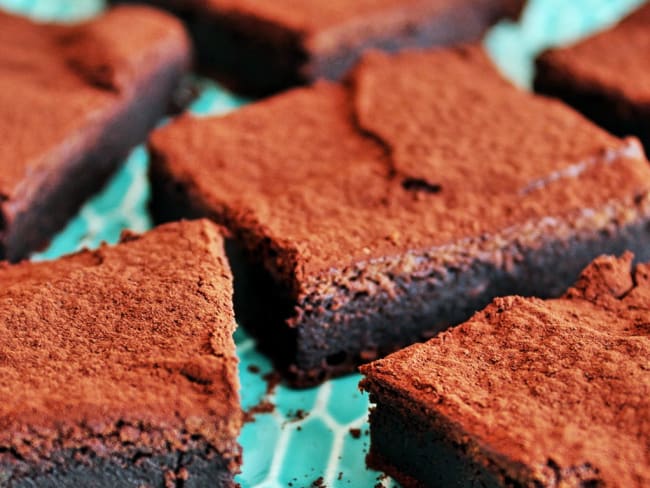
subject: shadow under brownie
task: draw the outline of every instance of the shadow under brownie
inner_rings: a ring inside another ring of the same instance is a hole
[[[603,252],[620,253],[629,248],[649,259],[650,169],[638,141],[612,137],[560,103],[520,91],[501,78],[480,48],[466,48],[394,55],[367,55],[346,85],[323,83],[300,89],[251,105],[229,116],[197,119],[186,116],[153,133],[150,143],[152,154],[153,216],[160,221],[207,215],[232,231],[231,253],[235,274],[235,305],[239,320],[261,338],[260,345],[297,386],[306,386],[354,369],[358,365],[430,336],[471,316],[496,296],[516,293],[546,297],[560,295],[592,259]]]
[[[57,261],[37,264],[0,265],[0,485],[11,487],[175,487],[234,486],[233,475],[239,469],[241,453],[237,440],[242,420],[238,393],[237,360],[233,338],[232,281],[219,230],[213,223],[202,221],[165,225],[140,237],[128,234],[118,246],[82,252]]]
[[[650,61],[647,54],[650,49],[650,3],[632,13],[615,27],[568,47],[549,50],[536,60],[537,72],[534,84],[536,91],[560,98],[608,130],[621,136],[634,135],[641,138],[647,151],[650,146]]]
[[[236,90],[254,95],[266,95],[297,85],[310,83],[320,78],[339,80],[357,61],[361,53],[369,49],[396,51],[409,48],[437,46],[479,40],[488,28],[503,18],[517,19],[524,5],[524,0],[304,0],[212,0],[201,2],[190,0],[146,0],[149,4],[166,7],[184,19],[194,39],[200,66],[208,72],[212,72]]]
[[[17,261],[44,247],[89,196],[99,189],[135,145],[143,141],[151,128],[175,104],[183,76],[189,68],[191,49],[182,25],[168,14],[144,7],[121,7],[110,10],[98,18],[79,24],[41,24],[0,12],[0,133],[2,137],[0,148],[0,259]]]
[[[650,346],[650,264],[632,266],[632,254],[620,258],[600,257],[585,270],[577,284],[558,300],[515,297],[499,298],[465,323],[424,344],[418,344],[361,368],[366,377],[360,385],[371,394],[371,445],[367,463],[374,468],[384,470],[407,487],[488,487],[591,488],[602,487],[641,488],[650,485],[649,443],[650,439]]]

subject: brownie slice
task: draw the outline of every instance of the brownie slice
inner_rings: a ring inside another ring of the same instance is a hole
[[[231,487],[242,458],[236,439],[242,422],[238,393],[237,360],[232,336],[235,326],[231,302],[232,292],[231,276],[218,229],[210,222],[168,224],[142,236],[126,236],[119,246],[84,252],[54,262],[0,267],[0,485],[10,487]]]
[[[371,48],[395,51],[407,48],[443,45],[479,39],[489,27],[504,17],[517,18],[526,0],[272,0],[211,0],[200,2],[189,0],[147,0],[151,4],[167,7],[185,20],[193,36],[201,65],[212,71],[239,90],[254,95],[264,95],[321,78],[339,79],[352,67],[363,51]]]
[[[153,212],[158,221],[206,215],[229,227],[237,246],[230,246],[233,258],[246,264],[235,268],[235,308],[240,320],[260,337],[263,345],[291,374],[296,384],[307,385],[338,374],[467,319],[495,297],[513,293],[558,297],[576,278],[584,267],[602,252],[619,253],[629,248],[650,260],[650,168],[636,139],[621,140],[604,132],[561,103],[522,92],[501,78],[480,48],[469,48],[394,55],[376,53],[365,58],[346,86],[323,82],[251,105],[225,117],[196,119],[186,116],[151,135]]]
[[[16,261],[43,247],[78,209],[82,202],[102,185],[132,147],[144,140],[148,132],[171,106],[183,75],[188,68],[191,49],[182,25],[167,14],[145,7],[120,7],[109,11],[99,18],[77,25],[37,24],[25,19],[0,12],[0,132],[2,139],[0,146],[0,258]]]
[[[535,85],[536,90],[562,99],[614,134],[623,135],[634,134],[641,138],[647,151],[650,146],[650,59],[648,55],[650,48],[650,4],[646,4],[611,29],[571,46],[547,51],[538,58]]]
[[[469,321],[423,344],[418,344],[361,368],[366,376],[361,384],[376,405],[371,412],[371,445],[368,461],[372,467],[386,471],[407,487],[563,487],[568,488],[609,487],[640,488],[650,486],[650,332],[650,263],[633,267],[631,253],[620,258],[600,257],[584,271],[577,284],[561,298],[544,301],[536,298],[509,297],[499,298]]]

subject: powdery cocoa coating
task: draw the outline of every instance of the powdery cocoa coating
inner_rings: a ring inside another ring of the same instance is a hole
[[[79,148],[100,131],[101,126],[126,103],[132,103],[135,81],[171,60],[189,58],[189,42],[181,24],[168,15],[150,8],[136,7],[117,7],[98,18],[78,25],[37,24],[28,20],[0,12],[0,133],[4,142],[0,145],[0,159],[3,163],[0,173],[0,200],[11,200],[29,191],[34,180],[71,158]]]
[[[482,51],[472,48],[391,55],[375,54],[366,57],[353,75],[349,86],[322,83],[257,103],[225,117],[201,119],[183,117],[152,135],[150,143],[158,171],[169,176],[188,192],[202,211],[228,224],[250,246],[273,250],[266,267],[299,290],[315,275],[341,270],[356,263],[452,243],[467,237],[486,235],[532,220],[551,219],[644,194],[650,185],[650,172],[638,143],[615,138],[602,131],[562,104],[521,92],[501,79]]]
[[[586,486],[579,483],[590,479],[588,486],[643,487],[650,485],[650,331],[647,323],[650,312],[650,263],[632,268],[632,254],[620,258],[600,257],[586,269],[575,286],[559,299],[545,301],[518,297],[499,298],[467,322],[424,344],[415,345],[362,368],[365,378],[361,386],[374,394],[377,402],[390,404],[418,416],[430,428],[440,430],[469,457],[524,486]]]
[[[286,27],[305,36],[312,36],[333,28],[340,28],[347,24],[369,24],[373,21],[379,21],[388,14],[399,19],[417,19],[416,14],[422,16],[439,14],[458,6],[459,0],[359,0],[352,2],[345,0],[308,0],[304,1],[286,0],[267,2],[256,0],[210,0],[206,3],[208,9],[218,12],[258,17],[268,22]],[[520,11],[524,2],[520,0],[471,0],[462,2],[471,7],[479,8],[486,5],[492,5],[514,16]]]
[[[3,470],[13,463],[37,465],[42,469],[55,466],[64,453],[71,451],[77,456],[102,459],[119,456],[123,449],[151,456],[194,449],[207,453],[206,446],[220,454],[233,472],[240,463],[237,438],[242,421],[238,394],[237,361],[232,335],[235,330],[231,276],[218,227],[206,221],[165,225],[140,237],[128,235],[120,245],[81,253],[53,262],[0,267],[0,462]]]
[[[650,3],[643,6],[612,28],[568,47],[551,50],[543,54],[538,62],[544,71],[552,70],[554,76],[559,76],[580,83],[585,91],[605,95],[617,100],[623,100],[644,107],[650,102],[650,85],[649,81],[650,63],[646,54],[650,48]]]

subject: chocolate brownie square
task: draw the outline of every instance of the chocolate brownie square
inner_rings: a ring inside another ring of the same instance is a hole
[[[345,86],[324,82],[263,101],[226,116],[196,119],[187,115],[151,135],[153,212],[158,222],[205,215],[230,228],[233,236],[232,256],[245,264],[235,266],[235,311],[298,386],[316,383],[329,376],[355,370],[354,366],[431,336],[450,325],[462,322],[497,296],[514,294],[560,296],[590,261],[603,252],[620,253],[629,248],[650,260],[650,168],[636,139],[620,140],[595,126],[561,103],[521,91],[502,79],[480,48],[367,55]]]
[[[512,487],[567,488],[612,487],[640,488],[650,486],[650,327],[650,263],[632,267],[632,254],[620,258],[600,257],[590,265],[577,282],[562,298],[544,301],[536,298],[509,297],[499,298],[469,321],[423,344],[415,345],[362,368],[362,385],[376,405],[371,412],[371,445],[368,460],[370,466],[385,471],[400,481],[404,487]]]
[[[0,258],[16,261],[43,247],[77,210],[85,199],[100,188],[131,148],[145,139],[148,132],[172,105],[182,77],[188,68],[191,50],[189,42],[181,24],[168,14],[144,7],[120,7],[109,11],[100,17],[80,24],[65,25],[41,24],[0,12],[0,132],[2,139],[0,146]]]
[[[185,20],[194,38],[201,66],[214,72],[236,89],[254,95],[264,95],[321,78],[339,79],[355,64],[362,52],[371,48],[392,51],[478,40],[491,25],[506,17],[517,18],[526,0],[272,0],[213,0],[198,2],[191,0],[147,0],[150,4],[167,7]]]
[[[0,485],[10,487],[175,487],[234,486],[232,474],[238,471],[241,454],[236,440],[242,422],[238,393],[237,360],[232,336],[235,326],[232,305],[232,280],[219,231],[211,222],[168,224],[140,237],[129,235],[117,246],[82,252],[57,261],[37,264],[0,265]]]
[[[623,20],[615,27],[568,47],[549,50],[538,57],[535,90],[562,99],[611,132],[622,136],[632,134],[641,138],[646,149],[650,148],[650,61],[648,54],[650,48],[650,4],[646,4]]]

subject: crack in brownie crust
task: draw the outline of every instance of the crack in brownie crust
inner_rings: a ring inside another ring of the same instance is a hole
[[[252,265],[264,268],[266,288],[261,284],[237,285],[254,278],[240,276],[235,285],[249,302],[266,303],[274,281],[282,306],[257,311],[259,327],[271,341],[267,348],[290,371],[295,384],[310,385],[463,320],[496,295],[514,293],[556,296],[574,281],[581,269],[603,251],[619,253],[632,248],[642,259],[650,258],[648,249],[650,170],[638,141],[612,137],[560,103],[519,91],[503,80],[478,48],[395,55],[373,54],[365,57],[346,85],[322,83],[263,101],[222,118],[200,119],[185,117],[153,134],[150,144],[152,155],[153,214],[159,220],[207,216],[227,226]],[[287,347],[281,340],[296,342]]]
[[[121,486],[138,487],[208,486],[234,487],[233,477],[242,461],[237,439],[242,421],[238,395],[237,360],[233,338],[234,326],[231,276],[218,228],[208,221],[165,225],[142,236],[126,235],[120,245],[80,253],[51,263],[0,265],[0,433],[0,485],[12,487],[47,486]]]
[[[0,131],[3,135],[0,159],[6,162],[0,175],[0,257],[14,262],[43,247],[78,209],[85,199],[99,189],[132,147],[144,140],[148,132],[168,110],[182,78],[189,66],[190,46],[181,24],[164,13],[141,7],[119,7],[98,18],[78,25],[39,24],[0,12],[0,63],[3,73],[0,83]]]
[[[650,337],[647,319],[650,308],[650,264],[632,265],[633,256],[629,253],[620,258],[602,257],[593,262],[562,298],[549,300],[517,297],[499,298],[467,322],[423,344],[415,345],[361,368],[365,378],[360,385],[371,394],[371,401],[377,405],[371,414],[371,447],[368,463],[406,481],[404,486],[466,486],[531,487],[615,487],[640,488],[650,484],[650,462],[648,444],[650,437]]]

